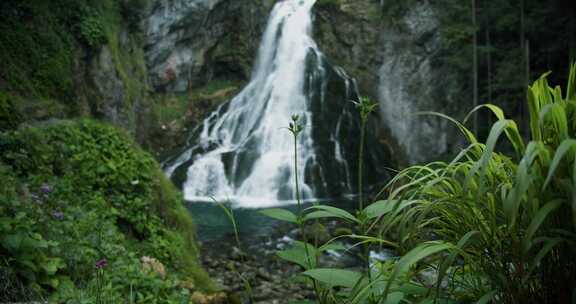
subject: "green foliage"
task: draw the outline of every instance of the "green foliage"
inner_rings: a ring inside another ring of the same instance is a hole
[[[81,40],[85,43],[92,48],[97,48],[106,42],[106,37],[102,23],[98,16],[90,16],[85,18],[80,22],[79,27],[79,32]]]
[[[339,8],[342,0],[317,0],[315,4],[316,6],[327,7]]]
[[[115,128],[91,121],[64,121],[33,127],[25,127],[0,135],[0,158],[2,181],[0,213],[1,245],[0,256],[7,261],[9,267],[17,270],[17,277],[24,285],[41,290],[57,302],[78,301],[82,298],[91,299],[97,294],[114,302],[128,302],[129,294],[136,302],[177,303],[189,292],[178,285],[182,281],[193,281],[197,287],[211,289],[210,281],[198,265],[192,221],[182,204],[181,196],[166,179],[151,156],[136,147],[127,135]],[[142,256],[152,256],[166,266],[166,279],[142,270]],[[108,264],[99,278],[94,270],[95,262],[105,257]]]
[[[529,88],[527,101],[530,112],[531,141],[525,143],[514,121],[507,119],[499,107],[489,104],[478,106],[468,116],[481,109],[488,109],[496,118],[486,142],[482,143],[462,124],[452,119],[471,143],[450,163],[438,162],[410,167],[400,172],[384,190],[389,191],[388,199],[375,202],[358,211],[356,216],[338,208],[317,205],[294,214],[274,209],[265,212],[268,216],[299,224],[303,231],[305,221],[332,218],[355,224],[360,233],[346,236],[366,250],[385,247],[394,249],[400,257],[367,265],[363,274],[344,269],[324,268],[317,262],[321,252],[332,246],[336,238],[320,246],[309,244],[306,240],[278,253],[279,257],[304,269],[303,275],[314,287],[318,303],[432,303],[493,302],[504,303],[568,303],[573,297],[576,267],[573,257],[576,253],[576,102],[576,63],[571,68],[566,95],[559,87],[550,88],[546,73]],[[514,155],[498,152],[498,142],[504,135],[509,142]]]
[[[415,201],[410,208],[401,213],[381,218],[383,236],[395,230],[399,238],[399,250],[409,254],[418,250],[418,244],[431,234],[454,247],[446,251],[463,259],[463,266],[450,269],[447,264],[440,268],[440,276],[453,276],[454,286],[464,286],[477,300],[489,293],[506,303],[555,302],[570,299],[576,266],[573,261],[575,236],[573,196],[576,192],[575,149],[573,138],[576,134],[574,111],[574,83],[569,82],[567,95],[563,96],[559,88],[549,88],[545,74],[530,87],[528,102],[531,118],[530,124],[532,141],[525,145],[514,122],[506,119],[500,109],[492,105],[481,106],[493,111],[498,120],[493,126],[485,145],[474,143],[449,164],[440,162],[408,168],[399,174],[391,183],[393,191],[389,199]],[[511,157],[495,151],[496,143],[503,133],[517,152]],[[464,267],[478,278],[472,286],[468,285],[468,278],[457,276]],[[458,296],[457,289],[449,289],[450,296]],[[572,66],[570,80],[575,76],[576,66]],[[391,223],[402,223],[392,228]]]
[[[60,112],[50,113],[49,117],[68,117],[85,113],[88,107],[94,112],[100,109],[98,92],[91,90],[91,82],[85,83],[84,69],[90,68],[85,62],[89,63],[104,45],[108,45],[118,76],[122,80],[124,91],[123,97],[127,112],[131,113],[131,106],[138,100],[145,98],[145,68],[140,29],[133,28],[125,40],[119,41],[119,36],[125,27],[137,22],[134,17],[128,21],[121,6],[127,1],[113,0],[94,1],[90,0],[45,0],[33,1],[16,0],[0,2],[0,79],[2,89],[16,96],[22,97],[21,101],[41,107],[40,103],[51,101],[61,106],[49,108]],[[129,117],[129,128],[135,124],[135,117]],[[130,5],[148,1],[128,1]],[[35,115],[26,115],[26,119],[36,119]]]
[[[15,105],[13,101],[11,96],[0,91],[0,132],[15,129],[23,119],[22,115]]]
[[[24,95],[37,97],[42,96],[50,96],[64,99],[71,96],[73,89],[73,58],[74,38],[64,23],[63,25],[53,13],[43,14],[51,8],[40,2],[9,1],[3,1],[0,8],[0,78],[6,82],[11,90]]]
[[[16,213],[9,212],[17,207],[22,208],[21,203],[18,197],[18,189],[16,189],[16,179],[8,169],[4,166],[0,164],[0,174],[3,182],[0,191],[0,201],[4,202],[0,208],[0,255],[4,257],[2,266],[10,266],[14,271],[15,275],[36,283],[31,288],[38,289],[42,286],[49,287],[57,287],[60,281],[56,273],[64,267],[62,259],[53,256],[54,252],[58,249],[58,243],[45,240],[42,235],[37,232],[39,229],[37,223],[32,216],[24,211],[20,211]]]

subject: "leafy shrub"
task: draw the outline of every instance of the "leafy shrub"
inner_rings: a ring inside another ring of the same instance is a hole
[[[37,291],[42,286],[56,287],[59,282],[56,272],[64,267],[62,260],[54,256],[58,243],[45,240],[39,232],[39,226],[25,204],[20,200],[16,186],[16,179],[5,166],[0,165],[0,177],[2,181],[0,192],[0,226],[0,256],[4,257],[1,267],[9,267],[17,277],[12,279],[17,281],[19,277],[36,283],[29,287]],[[23,293],[16,293],[11,300],[20,300],[16,297],[24,297]]]
[[[113,302],[127,302],[129,295],[140,302],[152,299],[158,302],[181,298],[188,292],[177,286],[181,280],[191,280],[200,288],[211,288],[210,281],[197,263],[197,250],[194,242],[192,221],[182,204],[181,196],[166,179],[152,157],[138,148],[128,136],[118,129],[89,120],[49,123],[34,127],[28,126],[0,135],[0,147],[4,181],[0,196],[8,198],[0,200],[1,257],[9,261],[9,267],[18,269],[16,277],[26,285],[51,295],[53,301],[75,301],[81,298],[93,299],[97,293]],[[166,281],[142,271],[140,257],[153,256],[167,267]],[[94,268],[95,263],[104,258],[108,262],[102,278],[107,283],[100,287]],[[28,247],[17,248],[13,245],[18,238],[25,240]],[[21,267],[17,263],[30,265],[31,270]],[[18,262],[25,258],[31,261]],[[100,291],[95,293],[99,285]]]
[[[12,100],[10,95],[0,92],[0,132],[8,130],[15,129],[22,120],[22,116],[20,112],[16,108],[14,103]]]
[[[89,16],[83,19],[79,24],[79,33],[80,39],[90,47],[94,49],[99,47],[107,41],[106,37],[102,23],[100,17],[96,15],[97,16]]]

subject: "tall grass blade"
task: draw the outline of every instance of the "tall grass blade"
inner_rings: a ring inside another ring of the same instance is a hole
[[[449,250],[452,246],[449,244],[438,242],[427,242],[420,245],[413,249],[401,258],[395,266],[394,270],[390,277],[383,294],[384,296],[388,296],[391,286],[392,282],[400,275],[404,273],[413,265],[417,263],[423,259],[442,251]]]
[[[576,149],[576,139],[565,139],[560,145],[557,149],[549,169],[547,177],[542,190],[545,190],[551,181],[561,161],[568,152],[573,149]]]
[[[554,211],[559,208],[562,202],[558,200],[547,203],[543,206],[536,214],[532,219],[527,229],[523,238],[522,243],[523,254],[527,254],[530,249],[531,249],[532,245],[532,240],[535,234],[544,222],[550,213]]]
[[[437,116],[447,120],[455,124],[459,129],[465,137],[471,144],[476,143],[477,143],[477,140],[474,134],[470,131],[461,123],[454,119],[453,118],[441,113],[429,111],[425,111],[427,112],[420,112],[416,114],[421,115],[428,115]]]
[[[354,216],[348,212],[339,208],[323,205],[315,205],[317,206],[312,206],[306,209],[305,210],[305,211],[314,210],[318,210],[323,211],[331,215],[331,216],[353,222],[360,223],[360,221]],[[306,216],[305,219],[308,219],[308,216]]]

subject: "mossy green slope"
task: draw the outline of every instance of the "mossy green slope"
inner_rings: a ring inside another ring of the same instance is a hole
[[[18,130],[0,133],[0,174],[2,181],[0,189],[0,245],[1,273],[16,286],[10,293],[0,294],[6,300],[21,300],[27,297],[49,296],[55,301],[93,301],[96,295],[101,295],[115,303],[127,303],[131,298],[137,302],[158,303],[180,302],[189,296],[189,290],[182,287],[194,285],[201,290],[212,289],[211,282],[197,262],[193,223],[182,203],[181,195],[165,177],[152,157],[137,147],[127,134],[113,127],[89,120],[75,121],[59,121],[33,126],[22,126]],[[142,271],[141,259],[145,256],[156,258],[167,268],[165,280],[155,273]],[[108,264],[104,269],[104,285],[97,286],[95,263],[105,258]]]

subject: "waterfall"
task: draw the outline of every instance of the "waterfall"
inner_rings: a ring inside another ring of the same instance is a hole
[[[166,173],[171,176],[180,174],[185,199],[189,201],[206,201],[214,198],[219,201],[230,201],[237,207],[264,207],[293,202],[295,195],[294,140],[291,134],[282,128],[288,126],[291,115],[298,114],[304,128],[298,139],[298,178],[302,197],[306,200],[353,191],[349,160],[355,156],[348,145],[353,144],[358,125],[349,99],[357,99],[355,82],[348,77],[343,70],[329,65],[312,38],[312,10],[315,0],[286,0],[277,2],[271,13],[263,36],[250,82],[237,96],[214,112],[205,120],[201,129],[194,138],[194,143],[179,155],[165,164]],[[339,142],[342,137],[348,138],[350,144],[344,145]]]

